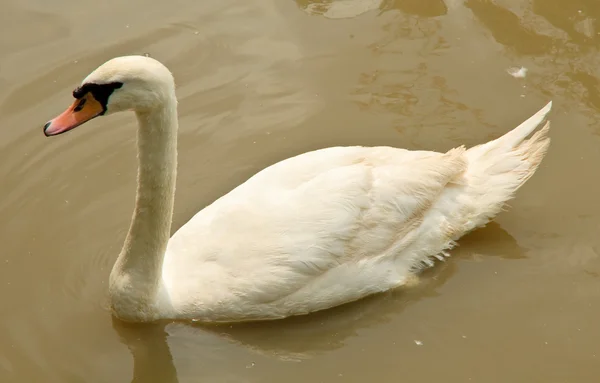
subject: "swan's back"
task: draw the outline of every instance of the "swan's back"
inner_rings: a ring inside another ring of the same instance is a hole
[[[404,283],[414,262],[409,259],[400,261],[395,256],[417,239],[423,222],[431,214],[435,215],[434,204],[451,182],[459,181],[466,168],[464,149],[456,149],[444,154],[432,152],[419,152],[390,148],[341,147],[319,150],[288,159],[262,171],[199,213],[172,237],[165,260],[164,280],[170,282],[171,299],[177,307],[185,300],[189,306],[187,311],[206,320],[214,314],[203,310],[221,305],[224,309],[213,320],[226,320],[228,316],[242,315],[255,319],[265,316],[283,317],[292,312],[312,312],[315,306],[326,306],[337,300],[349,301],[366,294],[389,289]],[[427,252],[450,246],[452,230],[442,225],[438,230],[434,248],[422,249]]]

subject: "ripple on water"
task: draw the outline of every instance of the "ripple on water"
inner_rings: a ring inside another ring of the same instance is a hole
[[[351,18],[359,16],[373,10],[379,9],[383,2],[383,0],[327,0],[323,1],[305,0],[297,0],[298,5],[307,13],[313,15],[321,15],[330,19],[336,19]]]

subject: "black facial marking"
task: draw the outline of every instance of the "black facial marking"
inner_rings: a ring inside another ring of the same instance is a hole
[[[110,96],[114,90],[122,87],[124,83],[118,82],[112,82],[114,83],[100,84],[90,83],[86,83],[79,87],[73,91],[73,97],[77,99],[81,99],[84,101],[79,103],[75,109],[75,112],[80,111],[86,101],[82,98],[88,93],[91,93],[96,100],[100,103],[103,108],[103,112],[101,114],[105,113],[107,109],[107,103]]]

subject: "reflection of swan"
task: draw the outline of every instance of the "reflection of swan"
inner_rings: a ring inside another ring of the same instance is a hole
[[[148,321],[160,319],[196,319],[211,322],[275,319],[322,310],[407,284],[415,271],[435,258],[440,259],[459,237],[492,219],[514,193],[537,169],[549,145],[548,123],[528,140],[528,136],[540,125],[551,108],[550,103],[518,127],[498,139],[467,150],[462,147],[444,153],[404,150],[387,147],[334,147],[306,153],[278,163],[264,170],[196,215],[169,239],[173,208],[177,154],[177,103],[173,78],[168,69],[153,59],[141,55],[112,59],[90,74],[73,94],[76,99],[72,107],[45,125],[44,132],[49,136],[66,132],[99,115],[134,109],[139,122],[138,139],[139,162],[138,187],[134,215],[125,244],[110,275],[109,292],[113,311],[117,317],[130,321]]]
[[[117,319],[113,319],[113,327],[117,332],[123,343],[127,346],[133,357],[133,363],[134,367],[132,383],[160,382],[163,383],[178,383],[177,372],[173,362],[173,358],[167,340],[167,334],[163,324],[155,324],[133,325],[121,322]]]

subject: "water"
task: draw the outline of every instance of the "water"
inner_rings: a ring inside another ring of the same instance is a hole
[[[84,2],[28,0],[3,0],[0,21],[0,216],[0,381],[5,382],[360,382],[596,382],[600,372],[600,332],[596,323],[600,313],[600,216],[598,168],[600,161],[600,54],[600,3],[594,0],[444,0],[312,0],[128,1]],[[107,277],[125,236],[133,205],[136,173],[134,116],[127,114],[98,119],[58,139],[44,138],[41,126],[71,103],[71,91],[92,69],[113,56],[147,53],[163,62],[175,73],[180,101],[180,161],[174,230],[187,221],[193,214],[264,167],[297,153],[333,145],[389,145],[415,149],[445,150],[461,144],[472,145],[500,136],[553,99],[551,150],[539,170],[495,222],[463,239],[448,261],[425,273],[421,286],[382,295],[314,315],[273,323],[209,327],[181,324],[131,326],[112,319],[107,307]],[[526,67],[526,78],[511,77],[507,69]]]

